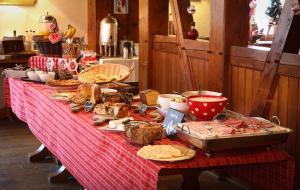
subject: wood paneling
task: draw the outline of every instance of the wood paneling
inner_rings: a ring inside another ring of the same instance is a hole
[[[300,77],[299,72],[300,67],[286,62],[287,65],[280,65],[278,72],[279,76],[279,80],[275,90],[270,109],[268,114],[269,118],[272,116],[279,116],[282,125],[291,128],[294,132],[289,137],[288,141],[282,147],[295,157],[296,160],[297,176],[300,177],[300,164],[298,160],[300,160],[299,145],[300,147],[300,118],[299,120],[300,112]],[[258,63],[256,64],[264,64],[259,59],[257,61],[251,52],[251,58],[249,58],[249,54],[243,54],[248,56],[248,57],[237,56],[231,55],[231,65],[230,69],[231,77],[231,88],[230,105],[232,110],[248,115],[249,115],[257,90],[261,81],[262,69],[257,69],[253,61]]]
[[[155,89],[162,93],[170,93],[173,91],[184,92],[182,91],[191,90],[187,86],[185,80],[184,74],[181,70],[180,61],[180,54],[173,53],[162,51],[158,49],[154,49],[152,56],[153,71],[151,76],[152,80],[151,82],[152,84],[151,88]],[[195,80],[196,88],[206,89],[208,88],[209,70],[209,64],[207,59],[201,59],[193,57],[188,56],[188,62],[189,66],[193,72],[192,71],[192,76]]]
[[[100,21],[109,14],[114,14],[114,2],[111,0],[88,0],[88,41],[89,49],[95,50],[99,53],[99,39],[100,25]],[[139,30],[138,26],[139,22],[138,18],[139,12],[139,0],[131,0],[129,3],[129,14],[115,14],[114,17],[116,17],[118,21],[118,28],[119,26],[118,35],[118,40],[129,39],[135,42],[139,42]]]

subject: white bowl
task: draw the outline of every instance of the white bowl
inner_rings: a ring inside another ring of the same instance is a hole
[[[44,73],[39,73],[39,77],[42,82],[46,82],[50,79],[54,79],[55,75],[55,72],[50,72],[46,73],[42,72]]]
[[[39,75],[39,73],[42,73],[38,71],[29,71],[28,70],[27,75],[29,79],[29,80],[36,81],[41,81]]]
[[[186,102],[178,103],[180,102],[170,101],[170,108],[174,109],[186,114],[189,110],[188,107],[187,103]]]
[[[157,102],[160,108],[163,109],[169,109],[170,105],[170,101],[175,100],[173,99],[182,97],[181,95],[173,94],[162,94],[158,96]]]
[[[222,93],[211,91],[187,91],[183,93],[182,92],[182,96],[186,97],[195,96],[201,95],[216,96],[222,96]]]
[[[7,77],[14,78],[20,78],[27,77],[27,71],[18,70],[14,70],[9,68],[7,70],[6,68],[3,72]]]

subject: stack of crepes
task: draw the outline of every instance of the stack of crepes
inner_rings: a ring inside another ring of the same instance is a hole
[[[171,162],[185,160],[193,158],[196,154],[195,150],[190,149],[183,146],[175,145],[147,145],[149,146],[145,146],[138,151],[137,155],[142,157],[145,159],[153,160],[158,161],[167,161]]]

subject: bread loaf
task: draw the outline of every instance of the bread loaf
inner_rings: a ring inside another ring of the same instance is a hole
[[[120,118],[127,117],[129,114],[129,108],[127,104],[123,103],[115,103],[113,107],[113,116],[116,118]]]
[[[150,89],[148,90],[140,91],[139,95],[140,95],[141,102],[144,104],[149,105],[147,106],[152,106],[157,105],[157,103],[158,95],[161,94],[157,91]]]
[[[98,85],[97,84],[93,84],[91,87],[91,93],[90,102],[94,104],[95,105],[99,100],[100,102],[101,94],[101,87]]]
[[[130,123],[126,126],[126,128],[125,132],[127,137],[130,142],[131,143],[141,145],[146,145],[150,144],[155,141],[161,139],[163,132],[163,130],[160,124],[156,123],[144,123],[139,126],[131,126]]]

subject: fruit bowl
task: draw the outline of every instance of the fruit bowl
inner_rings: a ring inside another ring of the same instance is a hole
[[[207,96],[202,95],[198,96],[192,96],[187,98],[187,102],[189,110],[192,114],[196,116],[198,120],[204,121],[208,121],[213,119],[217,114],[222,112],[227,104],[228,99],[226,97],[220,96]]]

